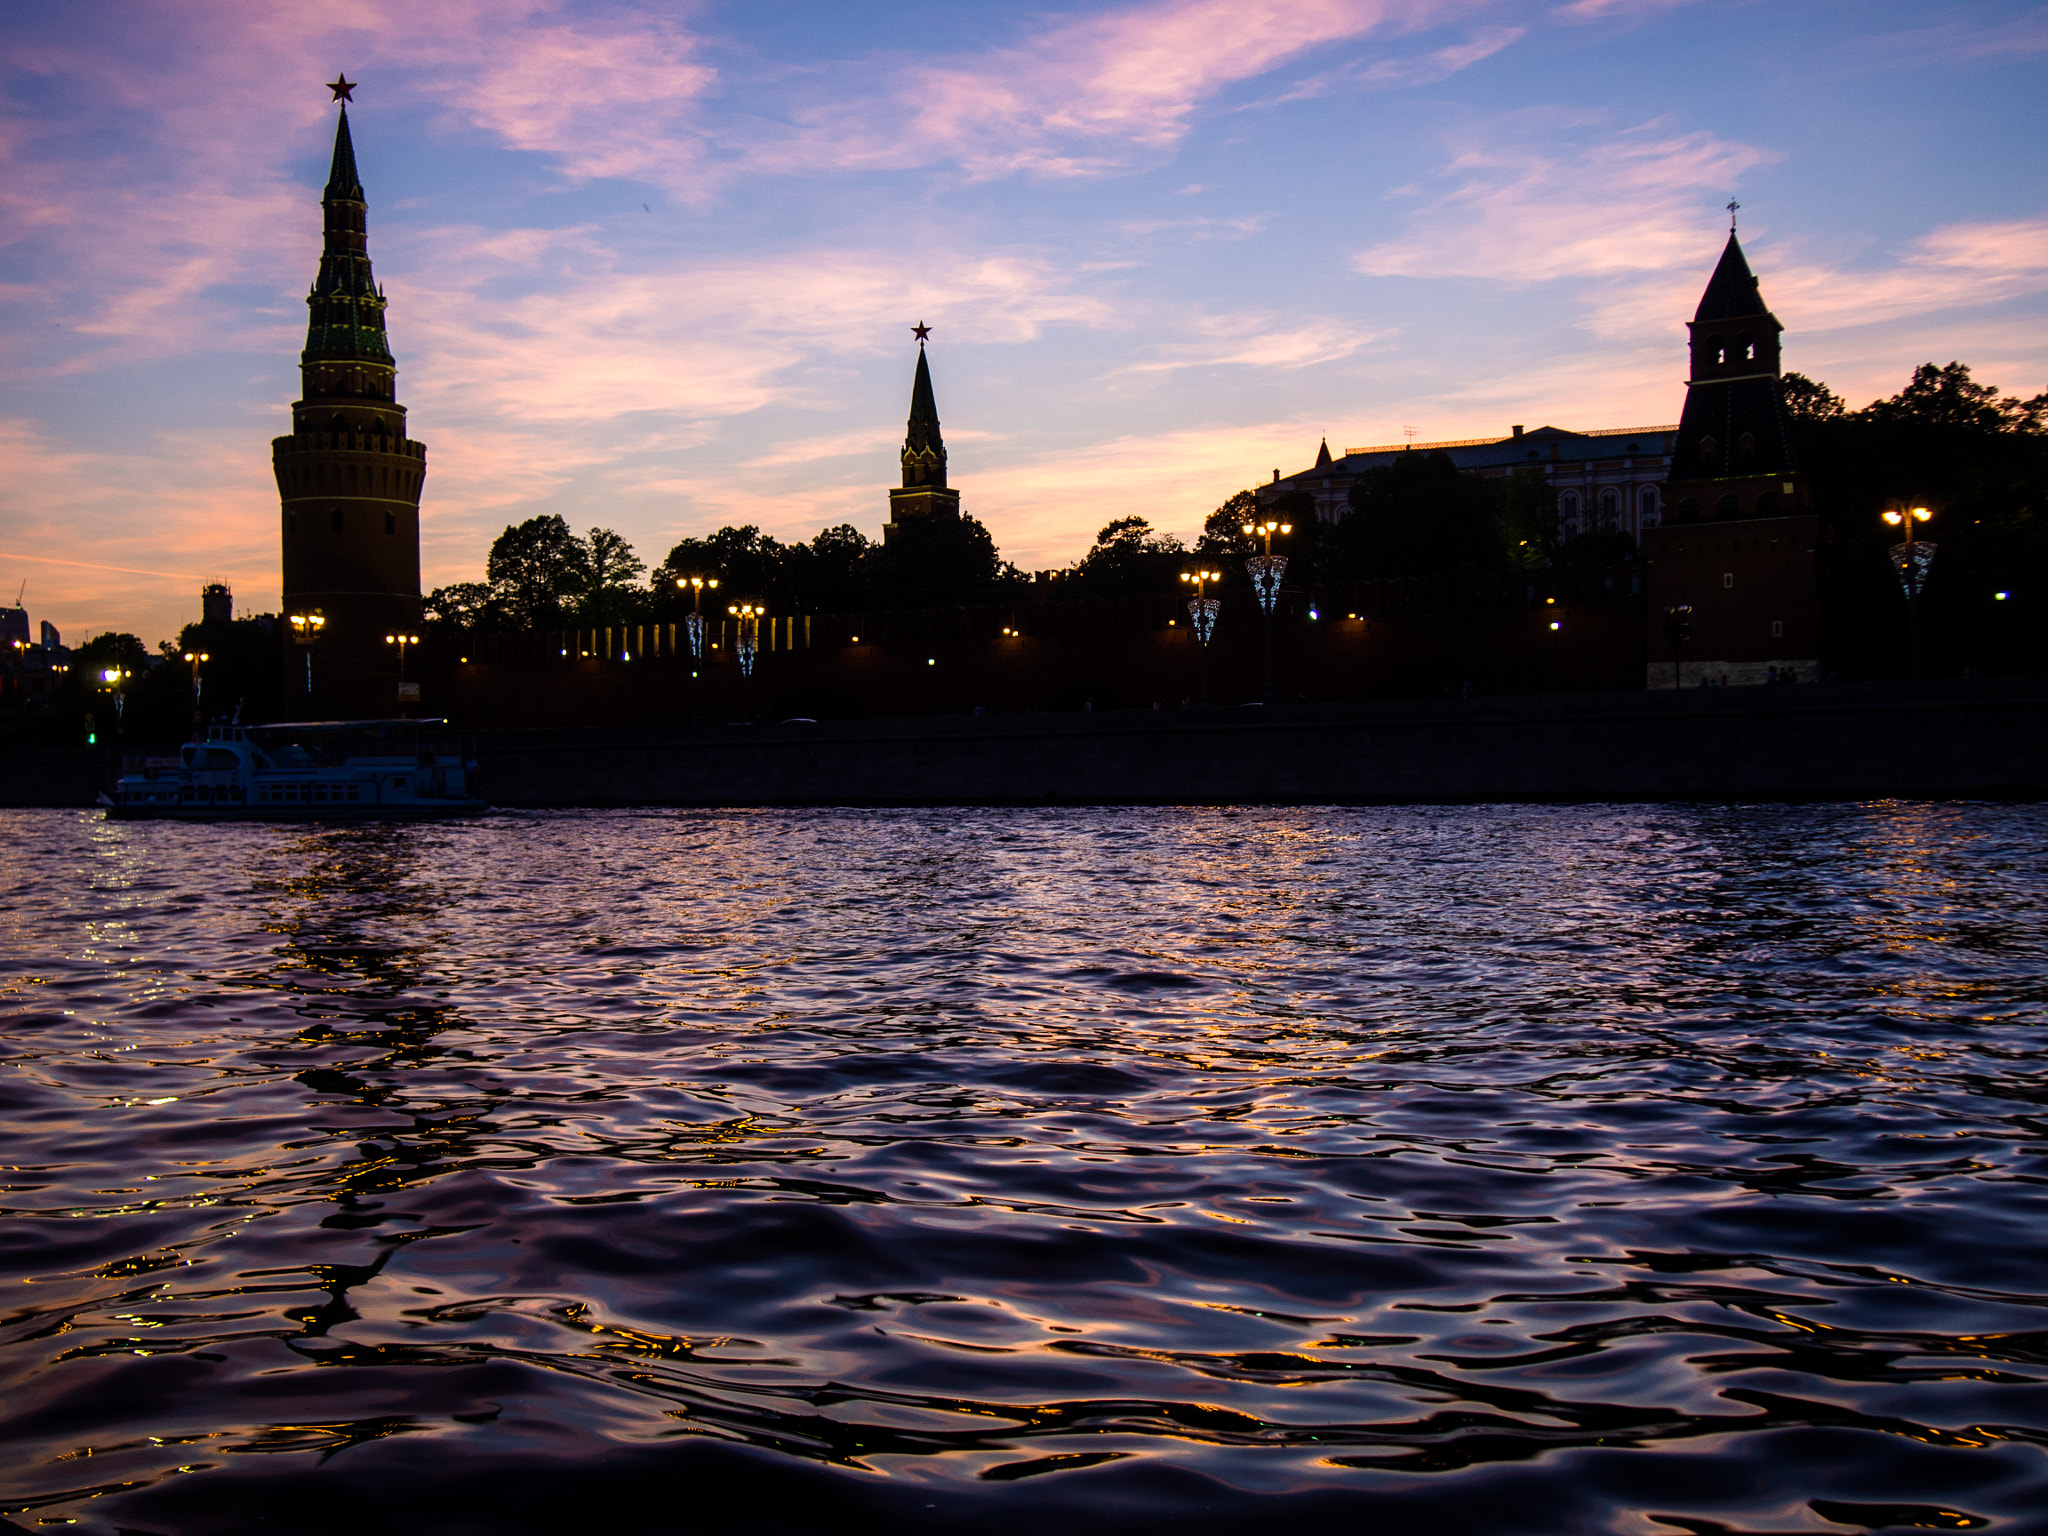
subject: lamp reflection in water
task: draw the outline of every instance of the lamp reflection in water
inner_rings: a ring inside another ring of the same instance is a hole
[[[1881,515],[1888,525],[1904,529],[1904,541],[1891,547],[1889,553],[1908,603],[1910,656],[1910,675],[1916,679],[1922,676],[1921,645],[1918,601],[1926,582],[1937,547],[1935,543],[1915,538],[1915,524],[1931,520],[1931,510],[1924,506],[1888,508]]]
[[[1208,702],[1206,680],[1206,653],[1220,608],[1220,600],[1204,596],[1205,583],[1221,580],[1222,573],[1205,569],[1182,574],[1180,580],[1194,585],[1195,596],[1188,601],[1188,610],[1198,646],[1199,705],[1206,707]]]
[[[1291,524],[1271,520],[1261,522],[1244,524],[1241,531],[1248,536],[1264,536],[1264,555],[1249,558],[1246,563],[1255,594],[1264,613],[1266,629],[1264,701],[1270,705],[1277,699],[1273,676],[1273,623],[1288,557],[1272,555],[1272,540],[1275,533],[1291,534]]]

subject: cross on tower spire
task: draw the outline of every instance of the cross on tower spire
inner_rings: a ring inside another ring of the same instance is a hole
[[[1726,206],[1731,216],[1731,233],[1735,232],[1737,223],[1736,216],[1740,206],[1739,202],[1732,198]]]

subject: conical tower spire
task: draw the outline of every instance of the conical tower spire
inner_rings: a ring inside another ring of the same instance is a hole
[[[930,328],[921,322],[912,329],[919,343],[905,442],[901,453],[902,471],[901,487],[890,491],[891,520],[884,530],[885,541],[906,521],[938,516],[958,519],[960,495],[947,487],[947,459],[925,345]]]
[[[287,612],[310,619],[298,632],[320,638],[320,664],[292,678],[304,711],[385,715],[402,704],[396,695],[396,656],[385,635],[416,628],[420,614],[419,505],[425,470],[425,446],[407,436],[406,409],[395,400],[395,365],[385,335],[385,299],[374,280],[367,248],[367,210],[345,105],[337,123],[329,177],[322,194],[324,241],[316,277],[308,294],[308,332],[301,356],[302,396],[293,406],[292,434],[273,440],[273,464],[281,499],[282,591]],[[339,103],[354,86],[344,79],[329,85]]]
[[[327,200],[349,200],[362,203],[364,195],[356,165],[346,108],[344,104],[340,110],[329,179],[324,194]]]
[[[1760,293],[1760,285],[1750,269],[1736,233],[1731,229],[1726,245],[1694,316],[1696,322],[1752,316],[1769,313]]]
[[[945,488],[946,456],[924,342],[920,340],[903,456],[904,487],[923,486]]]
[[[323,194],[324,251],[309,298],[309,331],[301,365],[308,367],[321,362],[365,362],[390,367],[394,362],[385,336],[383,296],[376,286],[367,249],[367,206],[356,163],[345,104],[339,115],[329,179]]]

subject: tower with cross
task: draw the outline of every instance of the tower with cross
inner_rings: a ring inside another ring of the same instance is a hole
[[[1821,530],[1781,391],[1781,324],[1768,307],[1733,226],[1739,204],[1730,199],[1731,226],[1723,251],[1688,327],[1691,368],[1663,495],[1663,524],[1641,533],[1651,645],[1645,680],[1648,687],[1815,681],[1821,669],[1817,573]]]
[[[282,594],[286,613],[307,619],[298,632],[319,637],[320,665],[308,670],[319,690],[304,703],[319,713],[389,715],[397,706],[399,665],[385,636],[418,628],[421,613],[419,507],[426,466],[426,445],[407,436],[406,409],[395,400],[395,363],[385,335],[385,295],[375,282],[367,249],[367,205],[356,163],[346,105],[357,85],[342,76],[327,85],[340,108],[329,177],[323,193],[324,248],[307,301],[310,322],[301,358],[302,394],[292,407],[292,434],[272,440],[273,466],[281,501]]]
[[[1665,495],[1666,521],[1691,522],[1774,516],[1797,510],[1804,500],[1804,478],[1799,471],[1797,444],[1784,411],[1781,386],[1781,323],[1768,308],[1732,224],[1737,203],[1730,201],[1731,229],[1717,265],[1689,324],[1690,372]]]
[[[947,485],[947,461],[925,347],[932,329],[921,321],[912,328],[919,347],[905,441],[901,452],[902,486],[889,490],[890,518],[884,529],[885,543],[907,522],[937,518],[959,519],[960,493]]]

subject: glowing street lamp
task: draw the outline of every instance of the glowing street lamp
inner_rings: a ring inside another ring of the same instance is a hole
[[[321,610],[316,608],[288,615],[295,641],[305,652],[305,690],[310,704],[313,686],[312,648],[318,640],[326,619]]]
[[[1887,508],[1881,515],[1886,524],[1903,529],[1904,541],[1891,547],[1889,553],[1908,603],[1911,664],[1910,676],[1918,679],[1922,674],[1920,627],[1917,605],[1938,546],[1932,542],[1915,538],[1915,524],[1929,521],[1933,513],[1925,506]]]
[[[387,644],[396,646],[398,651],[398,676],[397,693],[401,701],[418,697],[418,685],[412,685],[409,691],[405,678],[406,655],[408,647],[415,647],[422,642],[419,635],[401,632],[386,635],[385,640]]]
[[[1203,707],[1207,706],[1206,677],[1206,653],[1220,608],[1220,600],[1206,597],[1203,590],[1207,582],[1222,580],[1221,572],[1203,569],[1189,573],[1182,573],[1180,579],[1195,586],[1195,596],[1190,599],[1187,606],[1198,643],[1199,687],[1198,700]]]
[[[715,591],[719,584],[717,577],[677,577],[676,584],[680,590],[690,591],[693,597],[693,611],[686,617],[685,626],[692,663],[693,695],[693,722],[701,718],[702,673],[705,638],[705,626],[701,611],[702,595],[707,588]]]
[[[204,735],[203,686],[203,664],[211,660],[208,652],[184,652],[181,658],[191,666],[194,687],[193,698],[194,740],[202,740]]]
[[[101,678],[114,692],[116,707],[116,762],[121,757],[125,706],[125,692],[122,684],[133,674],[127,669],[116,666],[102,670]]]
[[[1272,555],[1272,540],[1275,533],[1291,534],[1291,524],[1269,519],[1261,522],[1247,522],[1241,526],[1246,536],[1264,536],[1264,555],[1249,558],[1246,563],[1255,594],[1264,613],[1266,629],[1265,668],[1265,703],[1272,704],[1277,698],[1273,678],[1273,622],[1288,557]]]
[[[743,720],[750,720],[750,683],[758,649],[758,627],[760,619],[767,613],[764,606],[747,603],[729,605],[728,611],[739,620],[735,647],[743,679]]]

